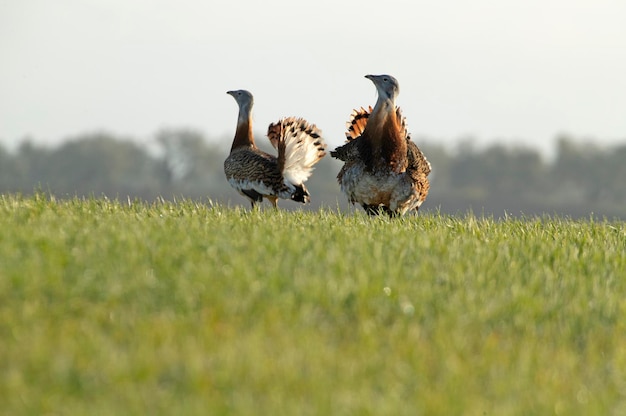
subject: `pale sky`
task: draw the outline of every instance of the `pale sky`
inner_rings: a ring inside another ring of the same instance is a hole
[[[10,147],[28,135],[38,143],[56,144],[69,137],[101,130],[147,142],[161,127],[197,128],[210,138],[231,142],[235,127],[238,106],[226,90],[247,88],[255,96],[254,119],[256,132],[265,133],[268,124],[284,116],[301,116],[318,125],[331,148],[344,142],[345,122],[353,108],[375,103],[375,87],[363,75],[386,73],[397,77],[401,87],[397,104],[403,108],[412,136],[452,146],[464,137],[473,136],[478,144],[501,141],[550,151],[557,135],[564,132],[579,138],[594,138],[601,144],[626,142],[626,0],[471,0],[343,1],[245,0],[0,0],[0,143]]]

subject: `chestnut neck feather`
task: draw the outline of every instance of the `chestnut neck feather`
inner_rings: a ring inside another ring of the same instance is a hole
[[[253,135],[252,130],[252,124],[251,115],[249,111],[240,111],[238,118],[238,121],[235,136],[232,144],[231,151],[237,148],[245,147],[256,148]]]
[[[359,141],[359,148],[361,156],[368,170],[375,170],[383,168],[388,168],[397,173],[401,173],[406,169],[407,163],[407,144],[397,116],[394,102],[390,99],[378,101],[369,118],[361,139]]]

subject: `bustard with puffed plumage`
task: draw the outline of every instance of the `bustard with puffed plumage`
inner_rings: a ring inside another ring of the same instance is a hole
[[[430,187],[428,176],[432,167],[422,152],[411,139],[406,126],[406,122],[395,102],[399,92],[399,85],[396,79],[389,75],[366,75],[376,86],[378,98],[374,108],[354,110],[348,122],[347,143],[330,152],[332,157],[342,160],[344,164],[337,177],[342,191],[348,198],[350,202],[360,204],[369,215],[376,215],[383,211],[391,216],[403,215],[408,212],[417,211],[426,198]]]

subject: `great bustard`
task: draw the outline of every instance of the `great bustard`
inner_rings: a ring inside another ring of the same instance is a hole
[[[348,122],[347,143],[330,152],[331,156],[345,162],[339,173],[337,178],[343,192],[352,204],[359,203],[369,215],[375,215],[383,211],[391,216],[402,215],[413,210],[417,211],[427,196],[430,185],[427,177],[431,170],[431,166],[424,155],[411,139],[408,133],[405,120],[395,102],[399,92],[399,85],[396,79],[389,75],[365,75],[377,88],[378,98],[374,108],[354,110]]]
[[[277,199],[289,199],[303,203],[310,202],[310,195],[303,183],[311,176],[314,165],[325,155],[325,145],[319,129],[302,118],[287,117],[269,125],[267,136],[278,153],[277,157],[260,150],[255,143],[252,130],[252,117],[253,97],[251,93],[245,90],[236,90],[226,92],[234,97],[239,107],[239,111],[236,130],[230,153],[224,163],[224,170],[230,185],[247,198],[253,207],[265,197],[277,208]]]

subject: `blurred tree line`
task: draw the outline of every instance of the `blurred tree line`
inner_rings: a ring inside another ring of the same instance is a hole
[[[75,137],[54,148],[37,145],[27,139],[13,152],[0,145],[0,193],[19,193],[27,195],[40,190],[60,198],[105,196],[109,198],[153,200],[158,199],[188,198],[225,204],[248,206],[248,202],[229,187],[223,173],[223,161],[227,156],[231,142],[231,137],[218,141],[208,141],[201,132],[188,129],[168,129],[158,132],[149,144],[141,144],[135,140],[106,133],[95,133]],[[576,218],[590,216],[626,219],[626,144],[604,148],[563,137],[557,139],[556,157],[548,162],[534,149],[496,145],[479,149],[470,142],[461,143],[454,151],[421,139],[416,140],[433,165],[430,194],[422,209],[439,210],[443,213],[463,213],[471,209],[475,213],[495,216],[518,215],[560,214]],[[318,165],[307,185],[314,199],[308,208],[326,207],[348,209],[346,198],[341,194],[335,178],[341,164],[327,156]],[[290,201],[282,201],[278,204],[286,210],[300,206]],[[263,148],[273,154],[269,144]]]

